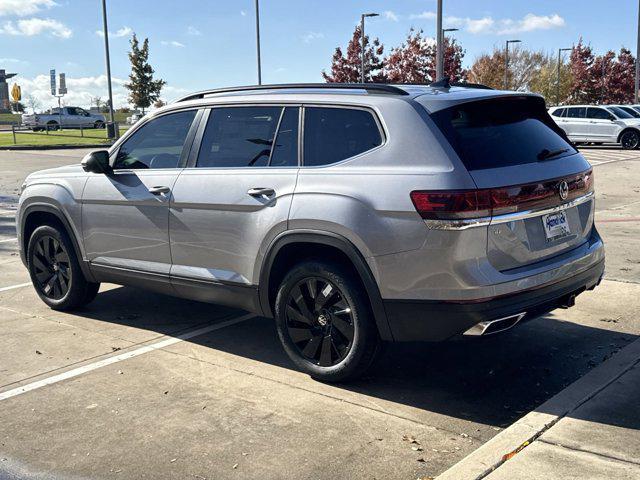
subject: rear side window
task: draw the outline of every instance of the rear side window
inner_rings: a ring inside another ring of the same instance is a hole
[[[575,149],[565,140],[562,132],[552,120],[545,109],[543,100],[533,97],[514,97],[479,101],[461,104],[432,114],[434,120],[446,137],[468,170],[477,170],[495,168],[537,162],[544,158],[557,158],[575,153]]]
[[[230,168],[241,167],[296,166],[298,145],[298,107],[258,106],[254,107],[229,107],[212,109],[207,123],[199,152],[196,166],[201,168],[214,167],[223,167]]]
[[[372,113],[368,111],[359,109],[309,107],[305,109],[304,124],[304,166],[317,166],[335,163],[365,152],[382,144],[382,137],[377,123]]]
[[[573,107],[567,109],[567,115],[565,115],[569,118],[585,118],[586,114],[586,108],[584,107]]]

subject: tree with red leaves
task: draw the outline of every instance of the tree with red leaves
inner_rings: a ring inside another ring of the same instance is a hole
[[[408,84],[421,84],[435,81],[435,69],[437,50],[434,42],[423,36],[423,30],[415,31],[411,29],[408,34],[406,40],[400,47],[394,48],[384,60],[384,73],[387,81],[391,83]],[[466,79],[467,72],[461,67],[465,52],[455,39],[446,38],[444,45],[444,73],[450,80],[456,82]]]
[[[598,79],[594,77],[594,71],[593,67],[595,59],[591,46],[584,45],[582,38],[580,38],[579,42],[572,50],[570,58],[570,63],[573,82],[570,90],[568,99],[570,103],[578,104],[583,103],[594,103],[598,97]]]
[[[337,46],[332,59],[331,71],[328,75],[324,70],[321,74],[327,83],[358,83],[361,79],[361,34],[360,27],[356,26],[352,38],[348,43],[346,57],[341,48]],[[365,35],[364,39],[365,47],[365,82],[384,82],[384,76],[382,72],[383,64],[381,58],[384,48],[377,37],[371,45],[369,36]]]

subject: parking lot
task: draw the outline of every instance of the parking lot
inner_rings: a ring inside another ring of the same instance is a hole
[[[594,168],[597,194],[596,223],[607,247],[607,272],[600,288],[579,296],[573,309],[556,311],[503,334],[480,339],[458,338],[442,344],[389,345],[368,377],[348,385],[323,385],[296,371],[280,347],[271,321],[222,307],[163,296],[114,285],[103,285],[96,300],[79,312],[65,313],[50,311],[36,296],[16,250],[14,216],[21,181],[31,171],[77,162],[86,150],[0,152],[0,453],[0,478],[178,478],[209,479],[242,478],[426,478],[438,475],[504,429],[629,344],[640,334],[640,153],[606,147],[582,149]]]

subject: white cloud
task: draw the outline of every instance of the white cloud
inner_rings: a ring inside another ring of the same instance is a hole
[[[507,35],[516,33],[529,32],[539,30],[548,30],[554,28],[559,28],[566,25],[565,20],[557,14],[547,15],[537,15],[529,13],[521,19],[516,20],[507,18],[503,19],[495,19],[490,16],[486,16],[481,18],[476,18],[449,16],[443,18],[444,27],[457,27],[473,34],[488,34]],[[419,14],[414,14],[410,15],[410,19],[423,19],[432,20],[436,18],[436,14],[431,11],[426,11]]]
[[[301,37],[304,43],[309,43],[315,40],[324,38],[325,37],[323,33],[319,32],[316,32],[310,31],[301,36]]]
[[[0,65],[7,64],[13,64],[26,65],[30,62],[24,60],[13,58],[0,58]]]
[[[117,38],[124,37],[131,35],[133,32],[132,28],[127,26],[125,26],[115,31],[117,32],[109,32],[109,36],[110,38],[115,37]],[[104,33],[103,30],[97,30],[96,29],[95,34],[101,37],[104,37]]]
[[[247,14],[248,13],[244,10],[241,10],[240,13],[241,16],[246,16]]]
[[[192,26],[188,26],[187,30],[187,34],[189,35],[198,36],[202,35],[201,31],[196,28],[197,27]]]
[[[25,16],[34,14],[44,9],[48,9],[58,5],[55,1],[51,0],[0,0],[0,16]]]
[[[398,16],[395,12],[388,10],[386,11],[384,11],[382,15],[386,18],[385,19],[397,22],[399,21],[399,17]]]
[[[424,11],[424,12],[417,14],[412,14],[408,17],[411,19],[435,19],[436,17],[436,13],[432,11]]]
[[[565,20],[557,14],[543,16],[539,16],[529,13],[520,20],[516,21],[510,20],[504,20],[502,29],[497,32],[499,34],[509,34],[534,31],[535,30],[546,30],[563,27],[566,25]]]
[[[186,46],[185,45],[177,41],[173,40],[169,41],[161,41],[161,44],[165,46],[170,46],[182,48]]]
[[[56,20],[50,19],[31,18],[29,19],[19,20],[15,22],[11,21],[5,22],[0,28],[0,34],[19,36],[33,36],[43,34],[49,34],[61,38],[70,38],[73,34],[72,30],[62,23]]]

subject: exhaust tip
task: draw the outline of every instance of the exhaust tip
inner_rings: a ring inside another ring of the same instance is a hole
[[[473,326],[462,334],[466,336],[484,336],[504,331],[510,329],[520,322],[520,320],[526,315],[526,311],[521,313],[489,321],[481,322]]]

